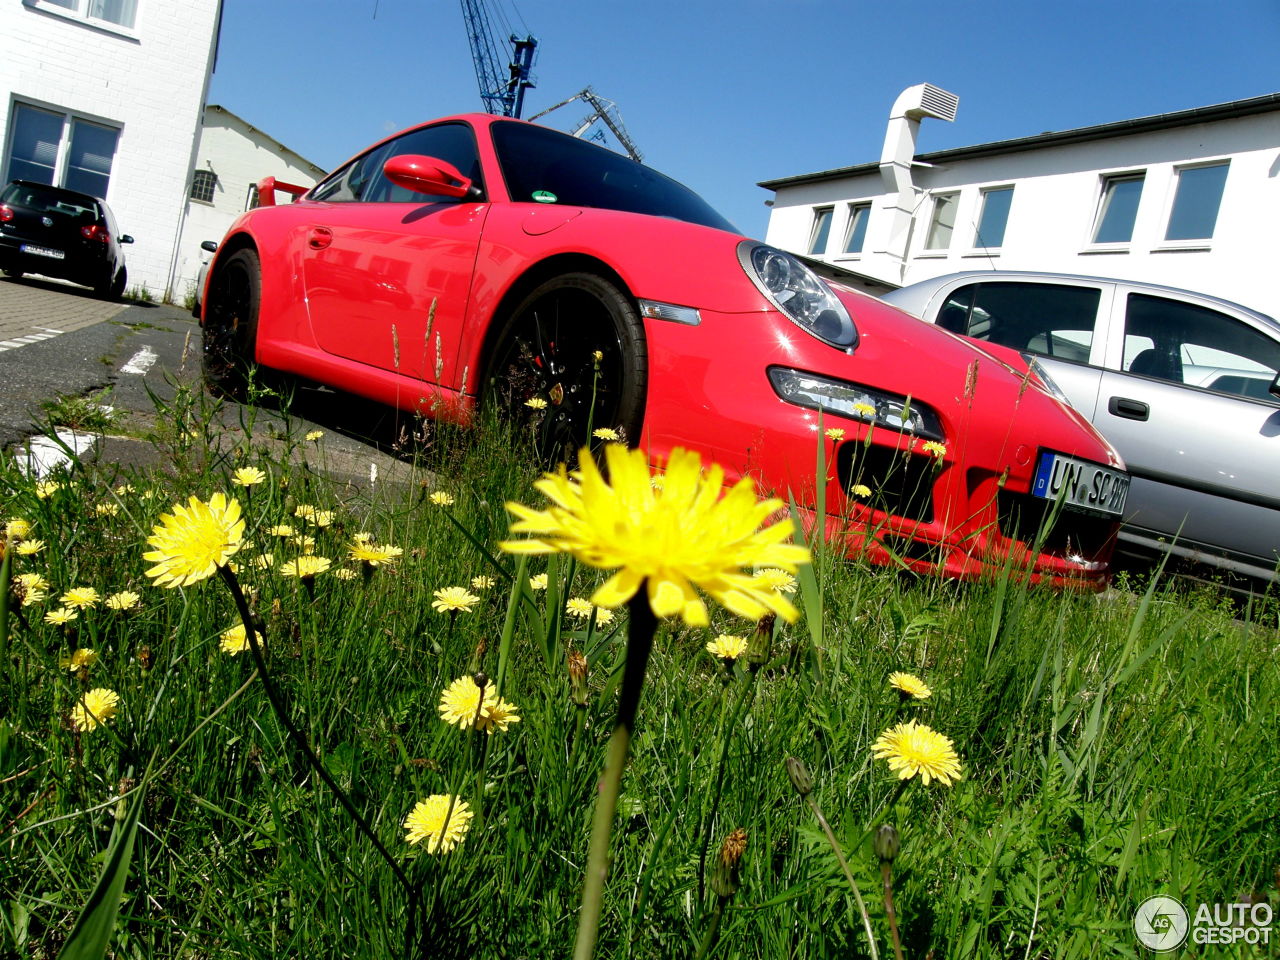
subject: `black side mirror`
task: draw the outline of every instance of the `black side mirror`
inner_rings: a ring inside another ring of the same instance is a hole
[[[201,250],[211,253],[216,252],[218,245],[216,241],[206,240],[199,245]]]
[[[133,237],[130,235],[121,235],[119,238],[119,242],[122,244],[131,244],[135,242]]]

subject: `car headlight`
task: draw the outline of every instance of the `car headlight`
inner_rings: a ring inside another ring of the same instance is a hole
[[[744,271],[760,291],[783,313],[813,336],[837,348],[848,350],[855,346],[858,338],[853,321],[846,308],[827,285],[807,266],[791,254],[754,241],[744,240],[737,248],[738,259]]]
[[[784,367],[768,368],[768,376],[778,396],[786,402],[839,415],[850,419],[873,423],[878,426],[919,437],[941,441],[945,439],[937,414],[928,407],[910,398],[857,384]]]
[[[1049,394],[1067,406],[1072,406],[1071,402],[1065,393],[1051,376],[1036,355],[1024,352],[1020,355],[1028,365],[1031,372]]]

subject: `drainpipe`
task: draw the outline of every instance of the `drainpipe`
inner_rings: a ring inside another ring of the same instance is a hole
[[[926,117],[954,122],[958,106],[958,96],[925,82],[905,89],[894,103],[887,128],[879,169],[887,195],[883,203],[887,224],[882,230],[880,248],[874,252],[890,257],[897,263],[900,283],[905,279],[906,259],[911,237],[919,190],[913,185],[911,168],[921,119]]]

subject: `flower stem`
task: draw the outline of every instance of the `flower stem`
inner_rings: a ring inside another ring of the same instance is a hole
[[[647,581],[644,581],[628,603],[629,618],[627,651],[615,726],[609,745],[605,769],[598,787],[599,792],[594,813],[587,868],[573,956],[574,960],[589,960],[593,955],[599,928],[604,889],[609,867],[609,843],[620,790],[621,777],[628,758],[629,748],[657,623],[648,601]]]
[[[903,956],[893,899],[892,884],[892,864],[887,861],[881,861],[881,868],[884,904],[889,923],[896,960],[903,960]]]
[[[703,828],[703,841],[699,859],[698,882],[699,910],[705,893],[705,869],[707,855],[722,794],[724,780],[727,764],[727,756],[734,731],[749,700],[754,698],[756,671],[749,671],[743,681],[743,685],[727,724],[722,731],[721,748],[717,766],[715,785],[712,794],[711,809]],[[721,905],[717,904],[717,909],[722,909]]]
[[[247,601],[234,573],[227,566],[218,566],[218,571],[230,591],[245,629],[252,655],[270,705],[291,740],[323,782],[331,789],[343,807],[390,868],[393,874],[410,897],[410,915],[416,911],[417,890],[402,869],[378,838],[367,821],[358,811],[346,793],[328,772],[307,741],[306,737],[290,719],[281,695],[268,669],[264,654],[257,640],[257,633]]]

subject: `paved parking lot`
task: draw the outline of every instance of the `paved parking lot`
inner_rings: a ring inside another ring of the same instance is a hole
[[[109,319],[125,309],[125,304],[97,299],[89,289],[55,281],[27,277],[20,279],[0,277],[0,352],[48,339]]]

